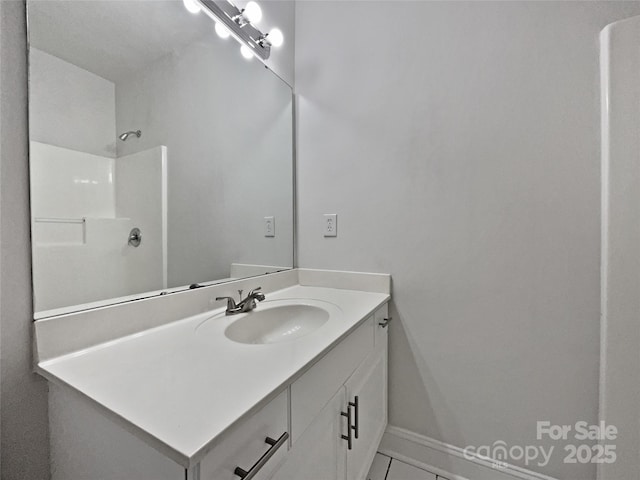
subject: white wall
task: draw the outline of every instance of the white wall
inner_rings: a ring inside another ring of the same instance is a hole
[[[486,445],[502,439],[511,445],[536,444],[536,420],[570,424],[579,420],[598,421],[600,189],[598,33],[608,23],[640,12],[638,2],[302,2],[296,6],[296,88],[299,98],[298,178],[300,266],[386,272],[393,274],[393,321],[390,333],[390,423],[460,447]],[[561,444],[548,467],[528,467],[565,480],[594,478],[593,466],[564,465]],[[322,238],[321,214],[338,212],[338,238]]]
[[[2,426],[0,441],[1,478],[9,480],[33,479],[46,480],[49,476],[47,405],[47,382],[31,372],[31,326],[32,312],[30,263],[31,253],[29,235],[29,190],[27,148],[28,143],[27,128],[26,28],[23,1],[1,1],[0,6],[0,274],[0,422]]]
[[[167,145],[168,189],[168,282],[170,287],[229,277],[231,263],[240,263],[291,266],[293,246],[292,179],[292,149],[291,90],[255,59],[247,63],[240,55],[238,44],[232,39],[222,40],[213,34],[163,58],[127,79],[116,82],[117,131],[141,129],[143,136],[118,143],[119,156],[161,144]],[[276,216],[276,238],[264,237],[264,216]]]
[[[52,55],[31,47],[29,60],[30,64],[30,140],[103,156],[114,157],[116,136],[115,125],[115,87],[114,83]]]

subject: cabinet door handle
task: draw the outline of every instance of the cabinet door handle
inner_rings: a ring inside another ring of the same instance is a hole
[[[354,407],[355,413],[355,421],[353,427],[349,426],[354,430],[354,435],[355,439],[358,439],[359,435],[359,396],[356,395],[354,398],[354,402],[349,402],[349,406],[348,408]]]
[[[383,321],[381,321],[377,324],[383,328],[386,328],[391,320],[392,320],[392,317],[388,317],[390,318],[384,318]]]
[[[347,435],[341,435],[342,440],[347,440],[348,446],[348,450],[352,450],[353,439],[352,438],[352,428],[351,424],[352,422],[351,409],[348,405],[347,410],[347,412],[341,412],[341,416],[343,416],[347,418]]]
[[[289,436],[289,432],[285,432],[276,440],[270,437],[266,437],[265,442],[271,446],[268,451],[264,453],[252,467],[247,471],[237,466],[234,471],[234,474],[244,480],[249,480],[253,478],[276,452],[281,446],[285,444]]]

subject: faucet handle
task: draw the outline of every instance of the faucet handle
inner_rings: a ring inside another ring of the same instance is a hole
[[[222,297],[216,297],[216,301],[225,300],[227,300],[227,310],[235,309],[236,308],[236,304],[234,299],[232,298],[234,297],[224,296]]]
[[[261,301],[265,300],[265,295],[259,292],[261,289],[261,287],[254,288],[256,289],[251,290],[249,294],[249,298],[252,298],[261,302]]]

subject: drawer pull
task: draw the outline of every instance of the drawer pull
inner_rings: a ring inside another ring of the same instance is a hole
[[[391,320],[392,320],[392,317],[388,317],[390,318],[384,318],[383,321],[382,321],[377,324],[383,328],[386,328]]]
[[[353,439],[352,438],[352,422],[351,409],[348,405],[347,410],[347,412],[341,412],[341,415],[347,418],[347,435],[341,435],[342,440],[347,440],[348,446],[348,450],[352,450]]]
[[[355,396],[354,398],[354,402],[349,402],[349,408],[354,406],[355,412],[355,419],[354,426],[352,427],[354,431],[354,435],[355,439],[358,439],[359,435],[359,396]]]
[[[265,442],[271,446],[268,451],[264,453],[256,463],[247,471],[237,466],[234,471],[234,474],[244,480],[249,480],[253,478],[276,452],[286,442],[289,437],[289,432],[285,432],[276,440],[270,437],[266,437]]]

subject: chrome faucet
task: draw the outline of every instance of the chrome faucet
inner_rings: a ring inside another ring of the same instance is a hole
[[[215,301],[227,300],[227,308],[225,314],[230,315],[249,312],[256,308],[256,300],[260,302],[265,300],[265,295],[260,292],[261,287],[257,287],[249,292],[246,298],[240,300],[240,302],[236,304],[234,299],[231,297],[217,297]],[[242,297],[242,290],[239,290],[240,298]]]

